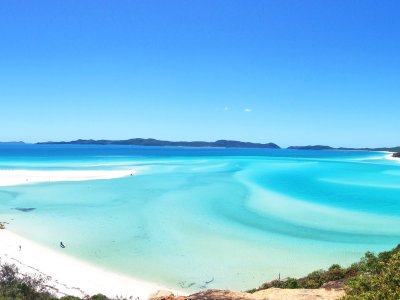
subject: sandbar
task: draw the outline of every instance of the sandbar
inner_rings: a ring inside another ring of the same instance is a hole
[[[395,153],[391,153],[385,156],[385,158],[389,160],[393,160],[399,162],[400,164],[400,158],[398,157],[393,157],[393,154]]]
[[[95,180],[119,178],[134,175],[137,171],[136,169],[122,170],[31,170],[9,169],[0,169],[0,186],[10,186],[26,184],[51,182]]]

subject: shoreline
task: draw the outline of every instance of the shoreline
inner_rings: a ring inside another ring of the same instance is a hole
[[[35,170],[13,169],[0,169],[0,186],[12,186],[39,183],[74,181],[83,181],[107,179],[112,179],[126,177],[137,174],[137,168],[133,169],[125,170]]]
[[[393,157],[394,152],[389,152],[391,153],[385,156],[386,159],[396,161],[400,163],[400,158],[398,157]]]
[[[170,291],[177,295],[185,295],[185,293],[170,289],[166,287],[155,283],[149,282],[117,273],[92,265],[89,263],[52,249],[25,238],[7,229],[0,229],[0,264],[9,263],[17,266],[21,274],[38,274],[48,279],[47,284],[54,293],[58,296],[70,295],[80,297],[101,293],[109,297],[123,296],[128,297],[133,296],[134,300],[138,298],[142,300],[147,299],[150,295],[162,290]],[[21,245],[21,251],[18,249]]]

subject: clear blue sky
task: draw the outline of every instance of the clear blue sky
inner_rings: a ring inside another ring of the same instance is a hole
[[[98,0],[74,1],[23,1],[3,0],[0,7],[0,140],[46,141],[85,138],[124,139],[134,137],[149,137],[171,140],[199,140],[234,139],[246,141],[274,142],[282,146],[313,144],[327,144],[335,146],[400,146],[400,1],[329,1],[210,0],[186,1],[102,1]]]

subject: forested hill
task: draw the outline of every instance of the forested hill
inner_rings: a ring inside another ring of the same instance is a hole
[[[150,138],[146,139],[140,138],[133,138],[135,139],[121,140],[96,140],[88,139],[90,140],[79,139],[74,141],[66,142],[51,142],[37,143],[40,144],[69,144],[102,145],[124,145],[147,146],[155,146],[196,147],[213,147],[236,148],[258,148],[279,149],[280,147],[273,143],[259,143],[245,142],[230,140],[218,140],[214,142],[196,141],[171,141],[159,140]]]
[[[36,144],[70,144],[93,145],[122,145],[145,146],[163,146],[186,147],[209,147],[232,148],[254,148],[277,149],[281,149],[276,143],[262,143],[246,142],[231,140],[218,140],[214,142],[198,141],[169,141],[150,138],[132,138],[134,139],[120,140],[109,140],[103,139],[99,140],[87,139],[80,139],[72,141],[58,141],[41,142]],[[323,145],[308,145],[306,146],[290,146],[286,149],[299,150],[348,150],[371,151],[379,151],[400,152],[400,146],[394,147],[364,148],[334,147]]]

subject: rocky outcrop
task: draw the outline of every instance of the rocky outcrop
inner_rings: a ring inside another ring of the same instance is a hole
[[[254,293],[250,293],[222,290],[209,290],[193,294],[189,296],[175,296],[171,293],[161,291],[154,295],[150,296],[149,300],[339,300],[345,293],[340,283],[338,286],[336,282],[331,282],[326,288],[312,289],[289,289],[271,288],[258,291]]]

